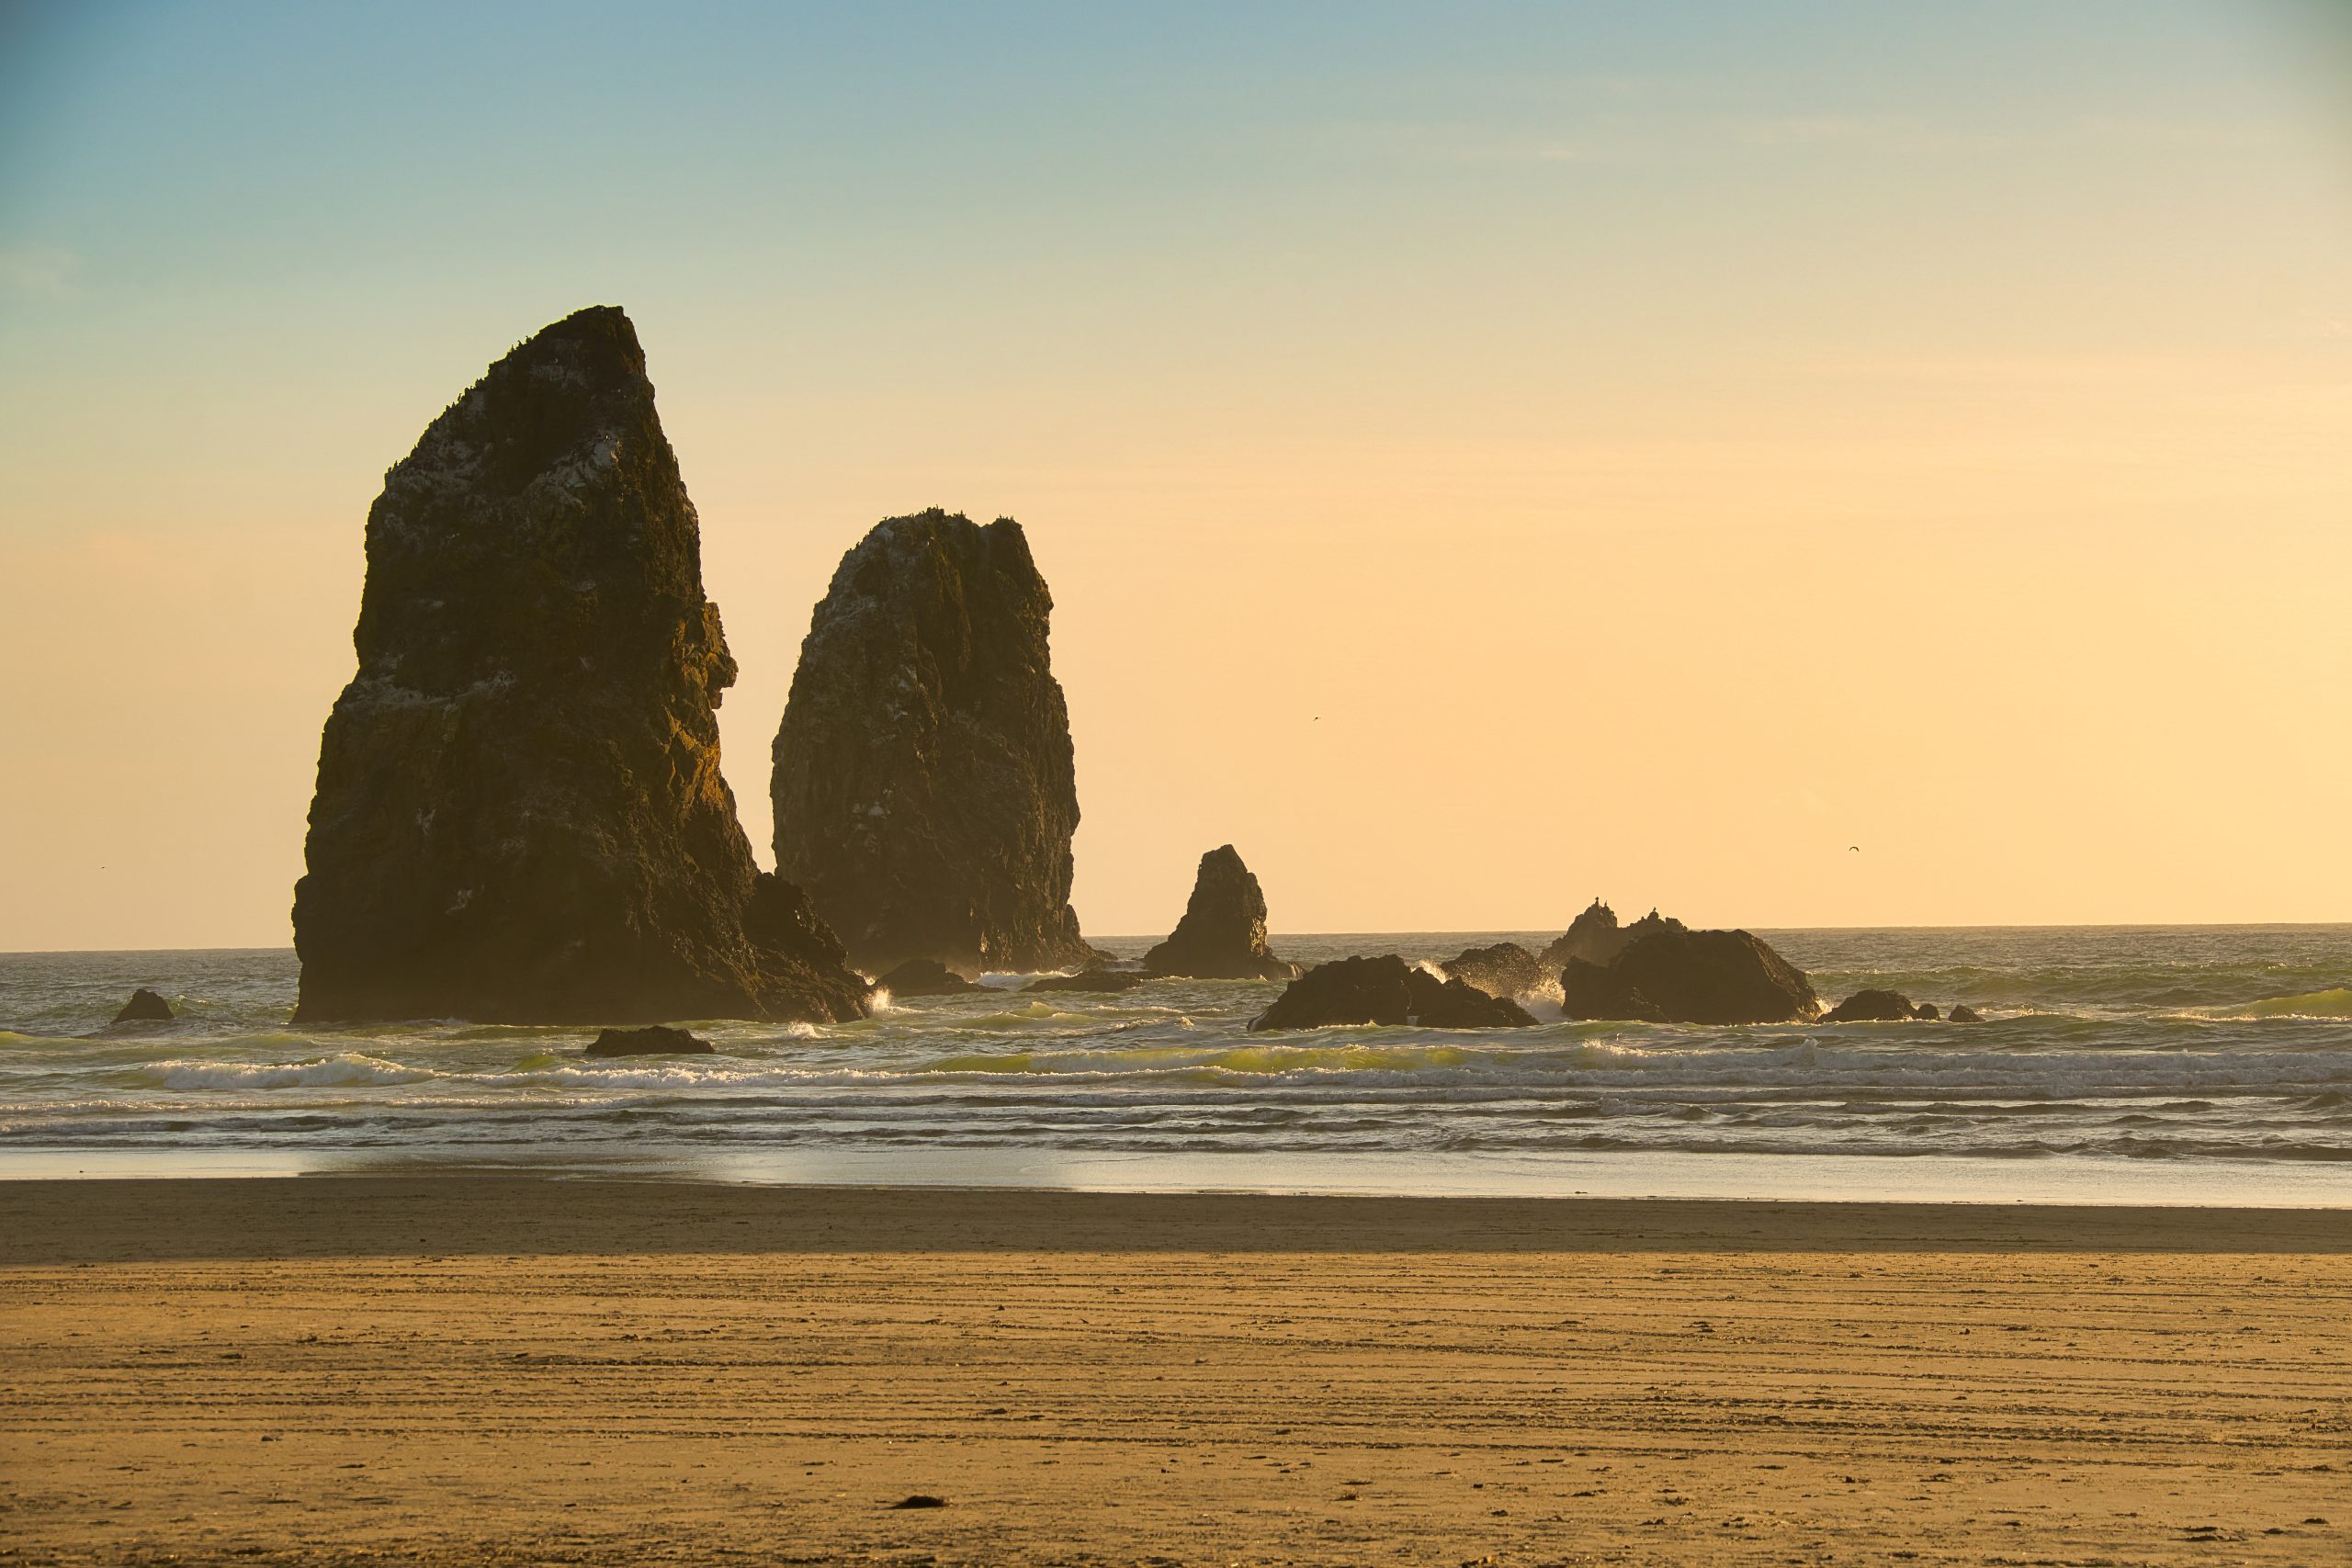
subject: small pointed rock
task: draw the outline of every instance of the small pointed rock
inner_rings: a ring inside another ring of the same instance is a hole
[[[1268,939],[1266,901],[1257,877],[1248,870],[1233,845],[1227,844],[1203,854],[1186,911],[1170,937],[1148,951],[1142,964],[1146,972],[1154,976],[1231,979],[1289,979],[1298,973],[1296,966],[1272,954]]]
[[[111,1021],[116,1025],[141,1022],[166,1022],[174,1021],[175,1015],[169,1004],[161,995],[150,988],[141,987],[134,992]]]

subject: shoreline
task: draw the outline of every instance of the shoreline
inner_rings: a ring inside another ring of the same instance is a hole
[[[297,1180],[227,1177],[0,1182],[0,1268],[277,1258],[461,1257],[729,1256],[943,1253],[1329,1255],[1883,1252],[1995,1254],[2069,1250],[2215,1256],[2352,1256],[2352,1210],[1582,1197],[1370,1196],[1224,1192],[1108,1192],[1038,1188],[764,1185],[682,1179],[449,1172],[314,1176]]]
[[[0,1144],[0,1181],[476,1176],[521,1179],[653,1180],[738,1186],[1424,1198],[1589,1199],[2088,1207],[2352,1211],[2352,1161],[2155,1161],[2069,1156],[2018,1157],[1625,1150],[1592,1153],[1204,1151],[1113,1151],[1031,1146],[784,1145],[749,1141],[689,1145],[647,1139],[623,1145],[472,1147],[447,1145],[384,1148],[47,1148]]]

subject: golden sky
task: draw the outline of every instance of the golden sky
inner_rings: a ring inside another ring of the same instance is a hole
[[[2352,73],[2322,6],[1905,6],[1011,8],[988,24],[931,9],[702,11],[657,37],[513,12],[435,28],[268,9],[58,10],[0,39],[0,949],[284,943],[321,720],[349,671],[366,506],[429,419],[515,340],[584,303],[631,310],[704,527],[705,570],[744,673],[721,713],[729,773],[764,859],[767,751],[810,608],[840,555],[877,518],[933,505],[1021,519],[1051,586],[1080,771],[1077,908],[1095,934],[1164,932],[1204,849],[1232,840],[1266,884],[1277,931],[1555,930],[1591,897],[1744,926],[2352,919],[2346,684],[2352,672]]]

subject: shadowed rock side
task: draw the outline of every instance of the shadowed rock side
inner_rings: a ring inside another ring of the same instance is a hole
[[[1469,950],[1439,965],[1449,977],[1459,979],[1489,995],[1501,998],[1516,998],[1556,989],[1556,970],[1548,973],[1533,955],[1516,943],[1506,942]]]
[[[1096,961],[1068,901],[1072,877],[1071,836],[1080,818],[1065,698],[1048,666],[1049,595],[1017,523],[1002,518],[984,527],[938,510],[881,522],[844,557],[812,617],[773,754],[775,844],[779,873],[803,886],[859,965],[872,972],[926,957],[966,972],[1051,969]]]
[[[1597,898],[1571,924],[1567,931],[1537,955],[1537,963],[1548,974],[1555,974],[1573,959],[1606,967],[1634,940],[1656,931],[1686,930],[1680,921],[1663,917],[1655,909],[1629,927],[1621,927],[1612,908]]]
[[[1493,997],[1458,979],[1442,979],[1398,956],[1353,957],[1315,966],[1295,979],[1274,1003],[1249,1026],[1254,1032],[1371,1024],[1441,1028],[1510,1028],[1533,1026],[1537,1021],[1512,1001]]]
[[[1187,909],[1170,937],[1148,951],[1142,963],[1146,975],[1219,979],[1292,979],[1298,967],[1273,955],[1268,942],[1266,901],[1257,878],[1250,873],[1230,843],[1203,854]]]
[[[445,1016],[507,1022],[627,1022],[704,1017],[840,1020],[863,1015],[865,987],[797,889],[758,873],[720,770],[715,707],[735,673],[716,608],[702,593],[696,518],[658,419],[636,333],[620,310],[597,307],[564,319],[513,351],[430,425],[410,456],[390,470],[367,521],[368,574],[355,641],[360,668],[328,716],[293,923],[302,966],[299,1021]]]
[[[1568,1018],[1721,1025],[1810,1020],[1819,1012],[1819,1001],[1806,977],[1759,939],[1744,931],[1689,931],[1674,923],[1634,939],[1606,966],[1571,959],[1562,975],[1563,1011]]]

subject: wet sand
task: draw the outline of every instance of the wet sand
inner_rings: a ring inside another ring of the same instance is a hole
[[[807,1188],[448,1176],[0,1183],[0,1562],[1703,1562],[2316,1563],[2352,1560],[2352,1213],[1583,1200],[1306,1198]]]

